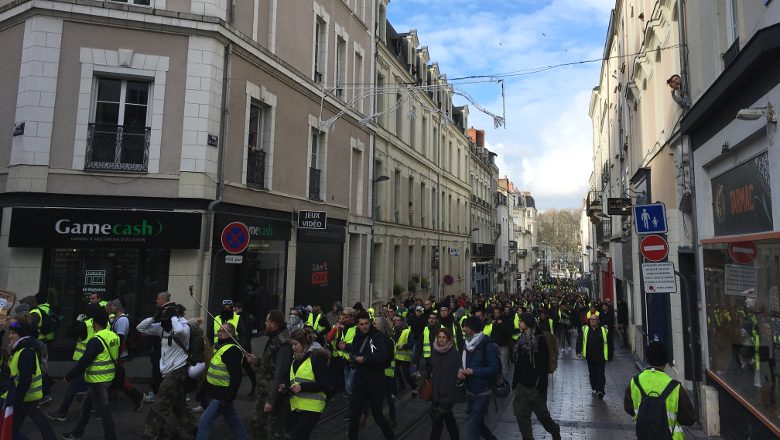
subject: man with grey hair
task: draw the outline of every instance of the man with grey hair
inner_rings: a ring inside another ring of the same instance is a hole
[[[152,377],[151,390],[144,396],[144,400],[149,403],[154,402],[157,393],[162,380],[162,376],[160,372],[161,346],[161,338],[154,336],[148,336],[152,344],[152,352],[150,356],[150,361],[152,365]],[[158,292],[156,299],[156,306],[159,314],[163,306],[171,301],[171,295],[168,291]]]
[[[119,299],[115,299],[108,302],[107,307],[107,312],[115,317],[110,329],[118,336],[120,341],[119,354],[116,364],[116,370],[117,378],[114,383],[119,384],[121,390],[126,396],[132,400],[136,412],[142,408],[144,401],[144,395],[139,391],[127,380],[124,366],[128,355],[127,346],[128,338],[130,334],[130,321],[128,316],[125,312],[124,307]]]

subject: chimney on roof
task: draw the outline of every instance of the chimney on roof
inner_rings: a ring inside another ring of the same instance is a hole
[[[467,134],[471,141],[475,143],[479,148],[484,148],[485,132],[484,130],[478,130],[472,127],[468,129]]]

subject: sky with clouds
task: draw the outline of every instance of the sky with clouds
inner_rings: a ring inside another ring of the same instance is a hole
[[[451,81],[457,88],[473,96],[480,105],[499,115],[506,109],[506,128],[494,129],[492,119],[470,105],[469,125],[486,130],[486,146],[496,153],[501,176],[507,175],[518,187],[532,191],[539,209],[581,207],[592,167],[592,132],[588,108],[592,88],[598,84],[600,62],[594,62],[530,73],[535,68],[601,58],[611,10],[616,0],[391,0],[387,17],[399,33],[416,28],[421,46],[428,46],[432,62],[438,62],[440,70],[450,79],[474,75],[489,75],[512,72],[524,74],[504,78],[505,100],[501,99],[501,86],[491,82]],[[455,98],[456,105],[468,104],[463,98]]]

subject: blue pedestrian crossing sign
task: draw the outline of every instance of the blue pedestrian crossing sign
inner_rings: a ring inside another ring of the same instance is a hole
[[[668,232],[665,208],[664,203],[653,203],[655,204],[634,205],[634,222],[636,226],[636,230],[637,234],[664,234]]]

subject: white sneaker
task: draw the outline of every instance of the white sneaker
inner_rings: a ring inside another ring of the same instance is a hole
[[[191,399],[189,395],[186,395],[185,399],[185,403],[186,401],[187,403],[191,401]]]
[[[144,401],[148,403],[151,403],[155,401],[155,394],[151,391],[144,395]]]
[[[199,406],[192,408],[192,411],[195,413],[200,413],[204,412],[204,408],[203,407],[199,405]]]

